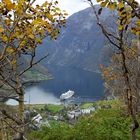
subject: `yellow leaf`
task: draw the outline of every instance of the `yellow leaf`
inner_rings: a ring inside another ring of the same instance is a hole
[[[140,26],[140,20],[137,20],[136,23],[136,25]]]
[[[15,50],[11,48],[7,48],[6,51],[6,52],[11,53],[15,52],[13,51]]]
[[[104,70],[104,72],[103,70],[104,76],[108,76],[109,75],[109,71],[108,70]]]
[[[34,20],[33,20],[32,24],[34,25],[38,25],[36,24],[40,23],[40,20],[38,19]]]
[[[126,18],[127,20],[127,16],[125,12],[123,13],[121,13],[121,18]]]
[[[101,5],[101,7],[105,7],[107,4],[107,2],[103,2],[99,5]]]
[[[121,1],[118,5],[119,10],[120,9],[124,7],[124,3],[122,2]]]
[[[21,46],[25,46],[26,42],[24,39],[20,44]]]
[[[66,16],[70,15],[68,13],[64,13],[65,17]]]
[[[6,36],[3,36],[2,39],[5,43],[8,39]]]
[[[48,1],[45,1],[45,3],[43,3],[41,7],[45,7],[49,4]]]
[[[7,6],[7,8],[9,11],[14,8],[14,4],[10,3],[8,3]]]
[[[115,10],[116,8],[116,7],[115,3],[110,3],[107,5],[107,9],[108,8],[111,10]]]
[[[30,33],[29,38],[34,39],[34,35],[32,33],[31,35]]]
[[[137,31],[136,28],[133,27],[131,30],[132,33],[135,34],[136,34]]]
[[[6,7],[9,11],[14,8],[14,4],[9,0],[3,0],[4,4],[5,2]]]
[[[118,18],[117,23],[120,24],[121,20],[119,19]]]
[[[53,16],[51,14],[47,13],[46,15],[48,19],[52,21],[53,20]]]
[[[60,8],[57,7],[53,10],[57,11],[61,11]]]
[[[12,60],[11,63],[12,65],[16,64],[17,60],[16,62],[16,59]]]
[[[0,28],[0,33],[4,32],[4,29],[2,28]]]
[[[119,31],[123,30],[123,25],[119,25],[118,28],[118,30],[121,30]]]
[[[140,35],[140,31],[137,31],[136,34],[138,37]]]
[[[102,0],[95,0],[98,2],[104,1]]]
[[[50,33],[53,31],[51,30],[53,29],[49,28],[46,30]]]
[[[21,34],[17,36],[18,39],[22,39],[24,36],[25,35]],[[18,35],[18,32],[17,33]]]
[[[19,4],[14,7],[17,14],[22,14],[23,13],[23,9],[22,5]]]
[[[41,39],[40,38],[36,38],[36,42],[40,44],[42,43]]]

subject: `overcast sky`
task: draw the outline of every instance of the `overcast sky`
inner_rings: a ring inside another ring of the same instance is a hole
[[[90,6],[85,2],[83,1],[85,0],[58,0],[59,2],[59,6],[62,10],[66,10],[68,13],[70,15],[81,10],[86,8]],[[46,0],[37,0],[37,3],[40,4],[44,2]]]
[[[81,10],[86,8],[90,6],[85,2],[84,1],[86,0],[58,0],[59,2],[59,6],[62,10],[66,10],[68,13],[70,15]],[[37,3],[40,4],[44,2],[46,0],[37,0]],[[96,5],[95,1],[97,0],[93,0],[93,1]],[[139,2],[140,2],[140,0],[136,0]]]

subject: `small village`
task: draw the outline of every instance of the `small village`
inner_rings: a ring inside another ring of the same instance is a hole
[[[29,127],[34,130],[36,130],[43,126],[51,127],[51,123],[49,122],[64,122],[68,124],[73,125],[77,122],[80,117],[85,116],[89,116],[93,114],[94,114],[95,111],[99,109],[110,109],[111,107],[111,105],[97,105],[93,102],[83,103],[77,104],[73,104],[75,103],[71,102],[71,99],[74,94],[74,91],[70,91],[69,89],[69,91],[65,93],[60,96],[61,104],[57,105],[45,104],[47,105],[40,105],[41,107],[39,110],[37,107],[31,108],[28,107],[25,111],[25,121],[27,122],[31,122]]]

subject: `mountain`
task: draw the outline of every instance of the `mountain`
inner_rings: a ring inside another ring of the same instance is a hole
[[[50,41],[49,39],[45,39],[42,47],[39,47],[38,52],[38,56],[41,56],[46,53],[49,53],[49,56],[45,64],[50,64],[64,66],[76,67],[91,71],[98,71],[99,69],[99,65],[102,64],[107,64],[108,61],[112,51],[107,46],[106,40],[97,24],[95,14],[94,16],[93,10],[92,8],[88,8],[86,9],[74,14],[67,19],[67,27],[62,29],[61,33],[58,37],[56,41]],[[112,18],[112,12],[106,9],[104,9],[102,14],[101,17],[101,21],[104,23],[110,24],[111,26]],[[97,9],[99,9],[99,6],[96,6]]]

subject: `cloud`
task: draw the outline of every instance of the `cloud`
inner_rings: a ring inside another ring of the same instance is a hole
[[[60,8],[63,10],[66,10],[70,16],[71,15],[74,13],[84,9],[90,6],[89,5],[86,1],[85,3],[86,0],[58,0]],[[37,0],[36,4],[37,3],[40,4],[44,2],[46,0]],[[97,4],[96,1],[97,0],[92,0],[94,4]],[[136,1],[140,3],[140,1],[138,0],[136,0]],[[52,0],[47,0],[50,1]]]
[[[65,9],[69,14],[70,15],[81,10],[86,8],[90,6],[85,2],[82,0],[59,0],[60,6],[61,7],[63,8],[61,9]]]
[[[84,2],[84,0],[58,0],[60,9],[65,10],[67,11],[69,15],[70,15],[81,10],[86,8],[89,7],[88,3]],[[37,4],[41,4],[46,1],[44,0],[37,0],[36,3]]]

